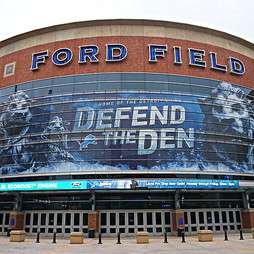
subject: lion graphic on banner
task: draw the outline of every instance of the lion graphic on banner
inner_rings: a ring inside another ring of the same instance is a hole
[[[204,129],[206,138],[209,137],[205,145],[201,146],[201,150],[207,150],[202,152],[205,162],[201,163],[201,168],[204,169],[208,166],[206,164],[216,161],[228,167],[233,170],[249,170],[253,163],[253,130],[254,124],[252,107],[249,99],[240,88],[233,87],[230,83],[221,82],[218,87],[212,90],[211,94],[208,98],[200,100],[200,106],[204,114]]]

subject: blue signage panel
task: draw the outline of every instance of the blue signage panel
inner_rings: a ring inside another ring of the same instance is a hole
[[[239,181],[235,180],[200,180],[192,179],[194,180],[178,179],[157,179],[159,180],[151,179],[125,180],[118,180],[108,179],[106,180],[80,180],[48,181],[26,182],[18,182],[0,183],[0,191],[33,191],[56,190],[71,190],[108,189],[130,189],[134,188],[161,189],[233,189],[239,187]]]

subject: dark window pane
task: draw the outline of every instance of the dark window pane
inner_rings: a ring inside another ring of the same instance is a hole
[[[75,213],[74,216],[74,225],[79,225],[80,224],[80,220],[79,213]]]
[[[106,231],[107,233],[106,228],[102,228],[101,231],[101,233],[106,233]]]
[[[184,212],[184,223],[187,224],[188,224],[188,219],[187,212]]]
[[[238,211],[236,211],[236,220],[239,224],[241,220],[240,217],[240,212]]]
[[[125,233],[125,228],[120,228],[119,231],[121,233]]]
[[[47,224],[51,225],[54,225],[54,215],[55,214],[51,213],[49,215],[49,223]]]
[[[128,213],[128,225],[134,225],[134,213]]]
[[[101,216],[101,225],[106,225],[107,223],[107,215],[106,217],[107,214],[106,213],[102,213]]]
[[[170,213],[169,212],[165,212],[165,224],[168,225],[170,224]]]
[[[128,232],[129,230],[129,233],[134,233],[134,228],[129,228]]]
[[[114,228],[110,228],[110,233],[116,233],[116,229]]]
[[[211,224],[212,222],[212,213],[211,212],[207,212],[207,223]]]
[[[69,213],[68,212],[65,216],[65,225],[70,225],[71,223],[71,214]]]
[[[199,223],[202,224],[204,223],[204,213],[203,212],[199,212]]]
[[[45,233],[45,228],[40,228],[40,233]]]
[[[119,225],[125,225],[125,213],[119,213]]]
[[[53,228],[49,228],[48,231],[48,233],[53,233],[54,232]]]
[[[161,213],[156,213],[156,225],[160,225],[161,223]]]
[[[153,228],[147,228],[147,232],[152,233],[153,233]]]
[[[45,225],[46,223],[46,215],[47,214],[43,213],[41,215],[41,225]]]
[[[229,211],[229,222],[232,223],[234,222],[233,211]]]
[[[9,225],[9,215],[8,212],[5,216],[5,225]]]
[[[70,233],[70,228],[65,228],[65,233]]]
[[[62,214],[57,214],[57,225],[62,225]]]
[[[138,225],[143,225],[143,213],[138,213]]]
[[[110,225],[116,225],[116,214],[114,213],[110,213]]]
[[[0,213],[0,225],[2,225],[3,221],[3,215],[4,214]]]
[[[216,223],[220,223],[219,218],[219,213],[220,212],[216,211],[214,212],[215,222]]]
[[[147,225],[152,225],[153,224],[152,219],[152,214],[153,213],[149,212],[147,214]]]
[[[26,214],[26,223],[25,221],[26,225],[30,225],[30,222],[31,214]]]
[[[83,225],[88,225],[88,215],[89,214],[85,213],[83,215]]]
[[[227,223],[227,221],[226,212],[224,211],[222,211],[222,221],[223,223]]]
[[[191,218],[191,224],[196,224],[196,216],[195,212],[191,212],[190,214]],[[192,231],[193,231],[193,230],[192,229]]]
[[[33,225],[38,225],[38,214],[36,213],[37,214],[33,214]]]

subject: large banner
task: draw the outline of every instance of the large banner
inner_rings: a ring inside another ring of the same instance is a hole
[[[213,87],[206,96],[186,95],[167,92],[163,93],[149,92],[106,92],[32,98],[24,91],[19,91],[9,96],[8,101],[1,106],[0,119],[0,174],[5,175],[38,173],[92,171],[138,170],[143,171],[213,171],[238,172],[253,172],[253,121],[252,100],[249,92],[225,82],[221,82],[217,87]]]
[[[30,191],[63,190],[80,190],[121,189],[139,189],[137,188],[146,189],[235,189],[239,188],[239,181],[235,180],[214,180],[180,179],[145,179],[127,180],[119,179],[115,180],[111,179],[104,180],[75,180],[53,181],[45,181],[23,182],[18,182],[0,183],[0,191]]]

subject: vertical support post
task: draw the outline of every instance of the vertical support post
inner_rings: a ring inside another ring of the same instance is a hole
[[[36,243],[40,243],[40,232],[37,232]]]
[[[164,235],[164,243],[168,243],[167,236],[167,232],[165,230]]]
[[[184,229],[181,233],[182,239],[182,243],[185,243],[185,233]]]
[[[241,228],[240,229],[240,240],[244,240],[243,236],[243,232]]]
[[[120,233],[119,231],[117,234],[117,244],[121,244]]]
[[[55,244],[56,242],[56,232],[54,232],[53,235],[53,239],[52,243]]]
[[[228,238],[227,229],[224,229],[224,234],[225,238],[224,236],[224,241],[228,241]]]
[[[99,238],[98,243],[98,244],[102,244],[102,237],[101,233],[99,233],[98,238]]]

